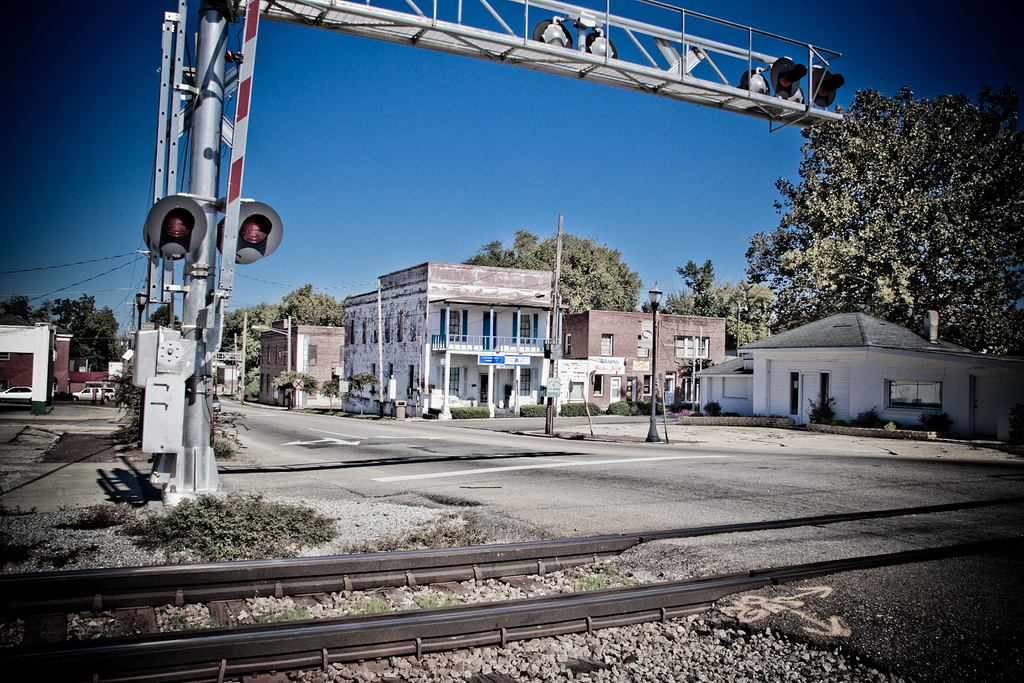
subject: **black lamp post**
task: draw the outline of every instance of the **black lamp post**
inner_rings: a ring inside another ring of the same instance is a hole
[[[139,315],[139,320],[137,329],[141,331],[141,326],[143,322],[143,312],[149,301],[149,296],[144,292],[140,292],[135,295],[136,306],[138,307]]]
[[[655,284],[654,288],[649,291],[649,298],[653,314],[653,320],[652,349],[651,356],[652,360],[651,391],[650,397],[651,401],[651,412],[649,433],[645,442],[660,442],[656,425],[657,368],[657,312],[661,299],[662,293]]]

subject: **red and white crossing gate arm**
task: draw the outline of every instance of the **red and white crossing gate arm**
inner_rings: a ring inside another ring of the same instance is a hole
[[[257,41],[260,0],[249,0],[245,13],[242,53],[243,59],[239,66],[237,95],[227,191],[227,200],[222,241],[222,256],[219,280],[220,293],[222,297],[229,297],[233,284],[241,200],[241,195],[253,73]]]

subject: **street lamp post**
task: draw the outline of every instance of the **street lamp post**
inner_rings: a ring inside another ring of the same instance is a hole
[[[143,312],[149,301],[149,297],[147,293],[143,292],[138,292],[135,296],[136,305],[138,309],[138,314],[139,316],[137,329],[140,330],[143,323]]]
[[[652,443],[661,441],[657,433],[656,416],[657,372],[657,354],[658,350],[657,341],[657,311],[659,306],[662,293],[655,284],[653,289],[649,291],[649,298],[652,310],[653,319],[652,323],[653,329],[652,339],[651,392],[651,404],[650,427],[646,442]]]

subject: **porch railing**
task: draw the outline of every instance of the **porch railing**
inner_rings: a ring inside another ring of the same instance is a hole
[[[431,335],[431,351],[485,352],[502,353],[543,353],[545,344],[549,340],[537,338],[447,334],[449,335]]]

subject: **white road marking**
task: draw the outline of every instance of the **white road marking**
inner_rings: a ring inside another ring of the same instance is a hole
[[[549,463],[452,471],[448,472],[413,475],[406,475],[378,478],[371,480],[379,482],[390,482],[437,478],[454,477],[507,471],[600,465],[688,459],[726,458],[732,456],[717,455],[699,456],[677,456],[652,457],[644,458],[632,458],[578,462]]]
[[[315,445],[328,443],[332,443],[338,445],[359,445],[361,441],[346,441],[335,438],[328,437],[317,440],[311,441],[297,441],[282,443],[281,446],[308,445]]]

